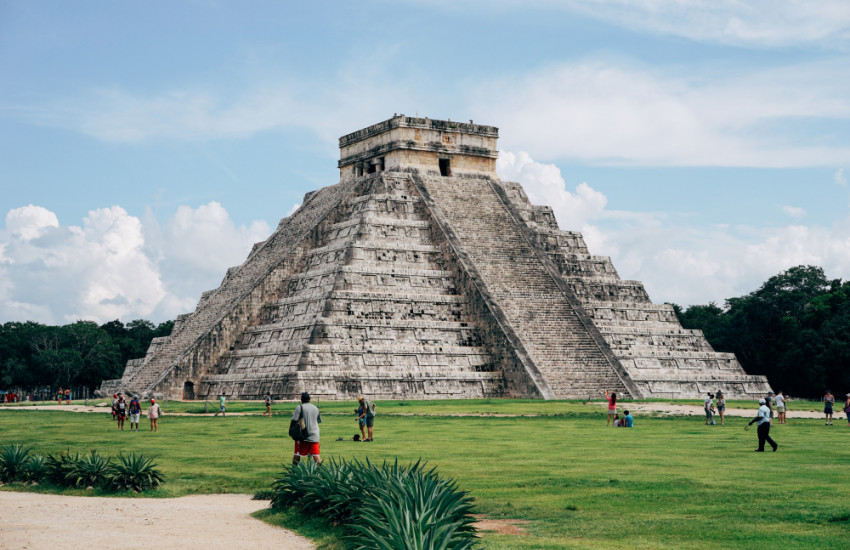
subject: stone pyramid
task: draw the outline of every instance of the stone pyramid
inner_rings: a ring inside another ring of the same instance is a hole
[[[219,288],[203,293],[194,312],[179,316],[170,337],[155,339],[145,358],[129,361],[122,379],[103,382],[101,393],[127,392],[191,399],[225,396],[255,400],[270,391],[275,398],[294,398],[304,391],[328,399],[349,399],[362,394],[378,398],[437,398],[499,396],[585,399],[607,389],[635,397],[698,397],[721,388],[728,397],[756,396],[770,390],[765,377],[747,375],[732,354],[715,353],[700,331],[683,329],[670,306],[652,304],[639,281],[620,280],[609,258],[590,255],[580,233],[560,230],[549,207],[530,204],[520,184],[500,181],[495,172],[497,129],[489,126],[400,116],[340,138],[340,183],[307,194],[299,210],[282,221],[268,240],[256,244],[243,264],[229,269]]]

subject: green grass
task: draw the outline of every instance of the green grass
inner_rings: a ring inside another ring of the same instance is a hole
[[[528,520],[526,536],[484,534],[488,549],[597,548],[764,548],[782,540],[783,546],[797,548],[846,548],[850,526],[850,503],[845,496],[850,479],[850,432],[842,415],[830,429],[817,420],[789,419],[789,424],[773,427],[772,434],[781,446],[778,453],[755,454],[756,430],[742,431],[748,419],[727,418],[727,426],[706,427],[700,417],[637,417],[635,430],[606,428],[604,413],[598,404],[558,401],[482,399],[469,401],[379,402],[374,443],[356,443],[349,440],[358,430],[353,414],[354,403],[319,402],[323,412],[322,449],[324,456],[414,461],[422,456],[444,476],[453,477],[475,498],[478,511],[490,517]],[[40,454],[96,449],[106,455],[135,451],[155,456],[167,482],[150,496],[176,496],[193,493],[253,492],[268,488],[276,475],[291,458],[292,443],[287,436],[288,416],[163,417],[158,434],[147,431],[149,421],[142,419],[143,432],[118,431],[108,415],[24,410],[0,411],[0,442],[28,443]],[[299,527],[299,514],[261,512],[263,520],[298,528],[306,536],[321,537],[319,547],[329,550],[343,548],[330,527],[318,520]],[[263,412],[261,402],[229,403],[228,411]],[[530,417],[448,417],[451,413],[543,415]],[[198,403],[166,403],[162,408],[172,412],[198,410]],[[275,411],[291,411],[294,404],[275,403]],[[40,488],[13,486],[14,490],[47,490]],[[755,408],[749,401],[728,405]]]

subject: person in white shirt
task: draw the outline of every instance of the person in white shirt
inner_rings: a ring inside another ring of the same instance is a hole
[[[776,410],[778,415],[778,424],[786,424],[786,412],[785,397],[782,391],[779,391],[775,397],[776,406]]]
[[[778,449],[778,444],[771,438],[769,434],[771,422],[770,413],[770,408],[767,406],[765,398],[759,401],[760,406],[757,415],[744,429],[748,430],[750,425],[757,422],[757,430],[759,442],[759,447],[755,452],[764,452],[764,446],[766,441],[770,444],[774,452]]]

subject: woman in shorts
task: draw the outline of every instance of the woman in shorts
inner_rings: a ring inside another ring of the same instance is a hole
[[[608,411],[607,422],[606,426],[609,426],[612,422],[617,413],[616,408],[617,396],[615,392],[612,392],[609,396],[609,391],[605,390],[604,394],[608,402]]]
[[[826,420],[825,425],[831,426],[832,424],[833,411],[834,397],[828,389],[824,398],[824,412]]]
[[[776,394],[774,399],[776,404],[776,410],[778,417],[778,424],[786,424],[786,410],[785,397],[782,391],[781,391]]]
[[[718,390],[716,396],[717,411],[720,417],[720,424],[724,426],[724,419],[726,404],[725,397],[721,390]]]
[[[157,431],[157,422],[161,412],[160,406],[156,402],[153,398],[150,401],[151,404],[149,408],[148,415],[150,420],[151,426],[151,431]]]

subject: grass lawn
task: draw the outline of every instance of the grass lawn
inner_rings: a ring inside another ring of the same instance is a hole
[[[410,462],[421,457],[474,496],[479,512],[493,518],[526,520],[527,535],[484,534],[485,546],[496,549],[591,548],[766,548],[779,543],[788,548],[848,548],[850,541],[850,501],[846,495],[850,482],[850,429],[842,415],[831,428],[816,420],[793,419],[770,430],[780,445],[779,452],[756,454],[756,429],[742,430],[748,420],[727,417],[727,426],[704,426],[701,417],[637,417],[635,430],[606,428],[603,408],[582,403],[487,399],[470,401],[378,402],[375,443],[355,443],[349,439],[358,431],[353,416],[354,403],[319,402],[325,418],[322,427],[322,456]],[[93,449],[112,455],[122,451],[138,451],[155,455],[168,480],[161,490],[146,496],[176,496],[192,493],[238,492],[249,493],[268,488],[277,472],[291,459],[292,441],[287,437],[288,417],[232,416],[224,418],[165,416],[156,435],[148,431],[148,419],[142,418],[142,433],[118,432],[108,415],[25,410],[0,412],[0,443],[24,442],[42,454]],[[325,535],[319,545],[324,548],[343,548],[320,522],[313,522],[302,531],[309,536]],[[298,529],[298,514],[261,513],[263,519]],[[165,411],[203,412],[203,403],[163,403]],[[229,403],[228,412],[263,411],[261,403]],[[818,410],[818,403],[793,402],[791,410]],[[459,412],[467,414],[541,415],[537,416],[443,416]],[[274,410],[291,411],[294,404],[277,402]],[[757,407],[749,402],[730,402],[729,407]]]

